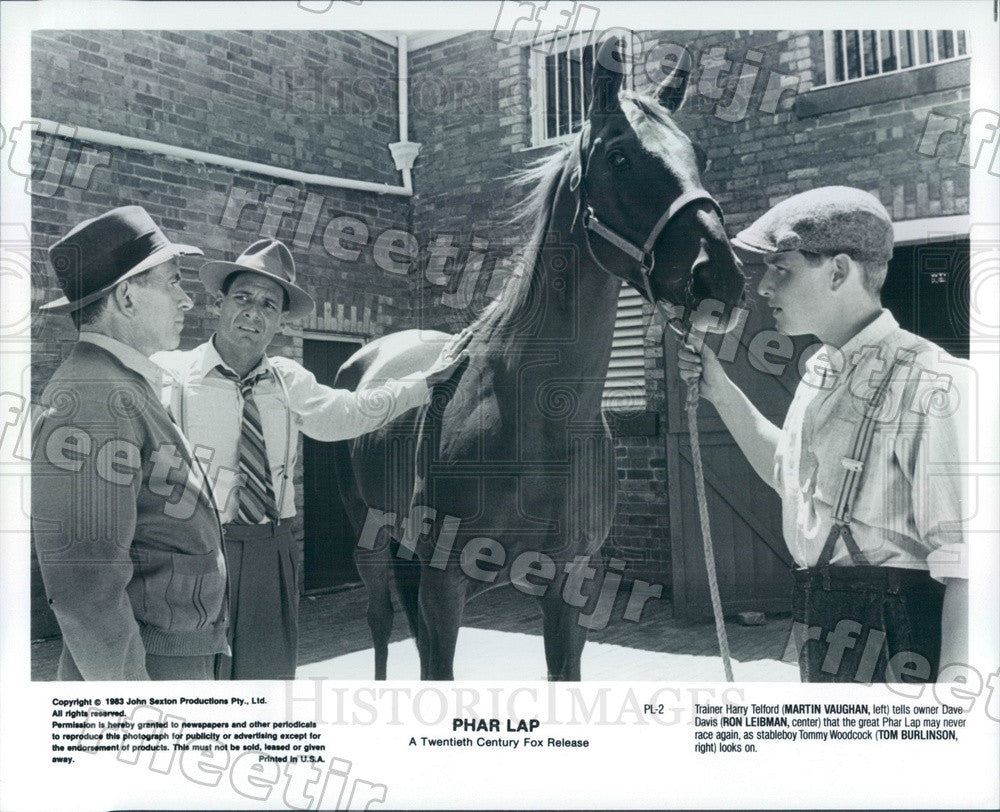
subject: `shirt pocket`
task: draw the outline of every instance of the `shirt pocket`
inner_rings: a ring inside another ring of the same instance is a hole
[[[140,583],[141,595],[131,595],[134,606],[141,607],[142,622],[159,629],[174,632],[192,631],[212,626],[220,617],[226,589],[225,569],[219,551],[202,554],[191,554],[145,549],[138,553],[133,553],[137,573],[141,573]]]
[[[290,416],[284,401],[280,393],[276,388],[264,390],[261,384],[259,392],[254,395],[260,413],[267,455],[273,478],[278,476],[282,472],[285,461]]]

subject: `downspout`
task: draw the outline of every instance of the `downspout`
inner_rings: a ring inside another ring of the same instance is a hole
[[[92,128],[65,124],[45,119],[31,119],[32,130],[71,140],[138,151],[246,172],[254,173],[299,183],[408,197],[413,196],[412,167],[422,145],[408,141],[408,94],[407,39],[402,35],[397,37],[399,141],[388,145],[397,170],[401,173],[402,185],[396,185],[304,172],[173,145]]]
[[[398,107],[399,141],[388,145],[397,168],[402,174],[403,187],[412,195],[412,168],[422,144],[408,141],[408,48],[406,35],[397,35]]]

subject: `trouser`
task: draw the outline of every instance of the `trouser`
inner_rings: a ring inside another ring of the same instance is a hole
[[[176,656],[155,655],[146,653],[146,670],[150,680],[209,680],[214,679],[216,655]],[[66,681],[78,681],[83,679],[68,649],[64,643],[57,669],[57,678]]]
[[[220,679],[244,680],[265,679],[294,679],[297,655],[299,597],[296,552],[290,523],[247,525],[226,524],[223,528],[229,583],[231,657],[220,654],[217,673]]]
[[[941,620],[944,586],[930,577],[927,571],[873,566],[821,566],[794,572],[795,582],[793,597],[793,634],[798,638],[800,675],[803,682],[931,682],[937,678],[941,643]]]

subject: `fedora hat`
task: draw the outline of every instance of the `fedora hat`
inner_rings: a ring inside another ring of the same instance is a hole
[[[120,282],[137,275],[178,255],[187,254],[202,255],[198,247],[170,242],[143,207],[134,205],[120,207],[80,223],[48,249],[49,258],[64,296],[41,306],[40,310],[62,313],[71,313],[106,295]]]
[[[200,278],[206,289],[211,293],[220,293],[224,280],[232,274],[249,272],[258,274],[268,278],[280,285],[288,295],[289,302],[288,313],[293,318],[309,315],[314,310],[314,300],[307,292],[295,284],[295,265],[290,251],[282,242],[272,239],[262,239],[253,243],[234,262],[222,261],[212,261],[203,265],[199,273]]]

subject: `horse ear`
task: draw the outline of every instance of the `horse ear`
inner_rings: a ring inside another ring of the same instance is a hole
[[[592,102],[587,116],[591,118],[597,115],[608,115],[621,110],[618,94],[623,84],[625,65],[625,41],[613,36],[602,43],[597,53],[592,80]]]
[[[671,74],[664,79],[657,89],[656,97],[660,105],[672,113],[680,108],[684,100],[690,74],[690,58],[686,59],[681,58],[678,62]]]

